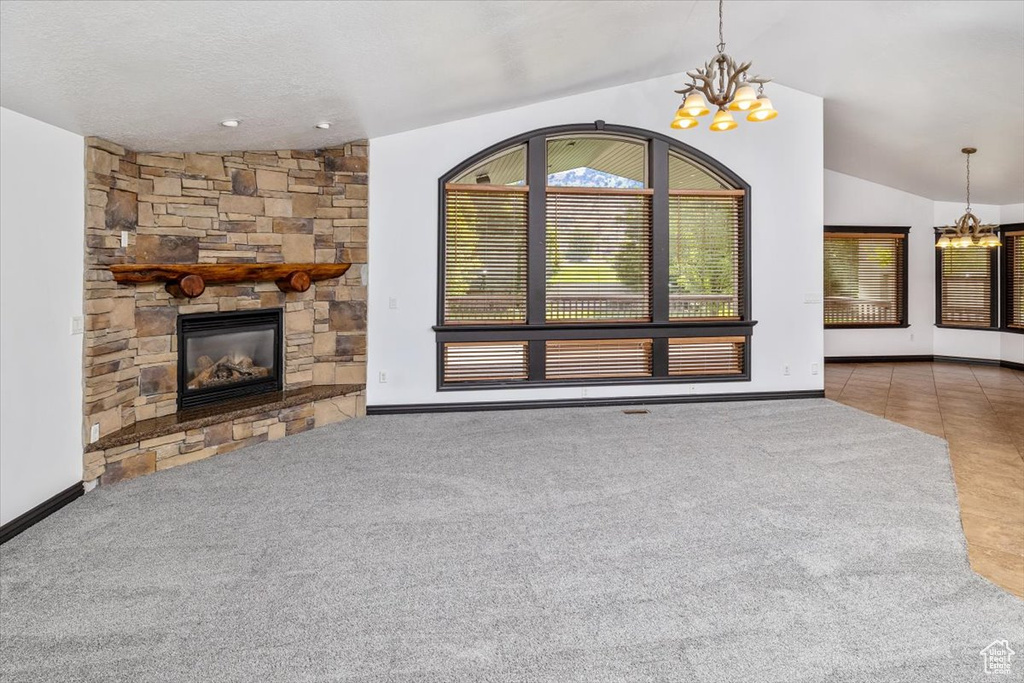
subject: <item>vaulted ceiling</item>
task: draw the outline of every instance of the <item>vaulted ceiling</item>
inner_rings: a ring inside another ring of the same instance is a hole
[[[717,41],[717,3],[704,1],[652,2],[25,2],[6,0],[0,5],[0,105],[79,133],[110,138],[136,149],[184,150],[319,147],[355,138],[379,136],[594,89],[684,71],[710,57]],[[779,83],[825,97],[825,167],[939,200],[961,201],[963,190],[961,146],[980,148],[972,164],[972,197],[983,204],[1024,202],[1024,2],[798,2],[726,2],[727,49]],[[244,120],[237,130],[224,129],[217,122],[232,117]],[[334,123],[328,132],[312,128],[322,119]]]

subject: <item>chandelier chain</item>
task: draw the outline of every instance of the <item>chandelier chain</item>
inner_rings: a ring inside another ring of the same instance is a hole
[[[724,53],[725,42],[724,39],[724,27],[723,8],[724,0],[719,0],[719,41],[717,48],[719,53]]]
[[[965,147],[960,151],[967,156],[965,162],[966,171],[965,178],[967,207],[965,213],[958,218],[954,224],[943,227],[936,242],[936,247],[942,249],[951,248],[961,248],[975,246],[986,248],[999,248],[1001,244],[997,233],[998,225],[990,224],[984,224],[971,212],[971,193],[970,156],[978,150],[972,147]]]
[[[970,154],[966,154],[966,183],[967,205],[967,212],[969,213],[971,208],[970,195]]]

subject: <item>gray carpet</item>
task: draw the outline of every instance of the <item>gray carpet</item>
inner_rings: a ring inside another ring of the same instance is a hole
[[[0,667],[9,681],[734,681],[992,681],[983,673],[980,649],[1005,638],[1018,653],[1014,674],[1024,672],[1024,603],[970,572],[944,441],[825,400],[651,407],[648,415],[627,415],[617,408],[377,417],[345,423],[92,492],[0,548]]]

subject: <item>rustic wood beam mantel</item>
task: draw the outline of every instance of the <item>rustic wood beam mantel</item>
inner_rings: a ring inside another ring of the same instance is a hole
[[[125,264],[108,266],[118,284],[136,284],[164,282],[167,291],[177,298],[196,298],[202,294],[207,284],[229,284],[243,282],[253,282],[274,281],[283,292],[303,292],[309,289],[312,282],[340,277],[347,272],[351,264],[347,263],[315,264],[311,263],[244,264]]]

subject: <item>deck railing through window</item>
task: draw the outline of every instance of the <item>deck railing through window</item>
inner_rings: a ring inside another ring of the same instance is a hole
[[[899,326],[906,324],[906,230],[885,228],[869,231],[865,228],[838,228],[826,227],[824,236],[824,327],[872,327]]]
[[[447,324],[499,323],[521,323],[526,321],[527,282],[527,186],[495,186],[451,185],[446,188],[446,210],[444,270],[444,319]]]
[[[548,187],[547,194],[546,318],[548,322],[650,321],[651,229],[651,190],[565,187]]]
[[[743,287],[741,262],[744,191],[738,190],[672,190],[669,198],[669,316],[672,320],[719,319],[739,319]]]

